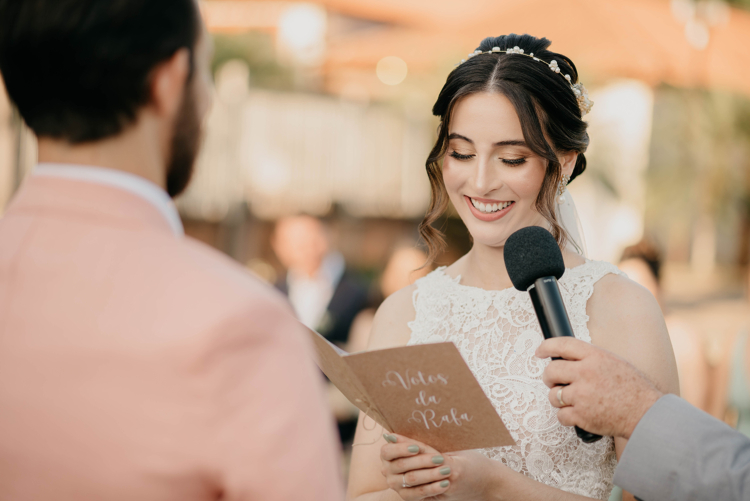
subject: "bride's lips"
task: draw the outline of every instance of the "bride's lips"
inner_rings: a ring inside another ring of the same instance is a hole
[[[516,202],[512,202],[507,208],[490,213],[480,212],[472,203],[470,197],[464,196],[465,201],[473,215],[479,220],[487,222],[495,221],[505,216],[514,206]],[[486,203],[503,203],[501,202],[475,198],[476,201]]]

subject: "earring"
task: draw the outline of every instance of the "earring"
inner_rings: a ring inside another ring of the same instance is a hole
[[[561,205],[561,204],[565,203],[564,193],[566,189],[568,182],[569,184],[570,177],[564,174],[563,175],[558,188],[558,194],[557,203]]]

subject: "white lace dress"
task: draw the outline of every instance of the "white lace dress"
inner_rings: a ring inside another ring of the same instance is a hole
[[[556,418],[557,410],[548,401],[549,390],[542,381],[542,374],[549,361],[535,358],[534,353],[543,339],[528,293],[518,291],[512,288],[499,291],[490,291],[460,284],[460,276],[454,279],[445,274],[445,268],[439,268],[417,281],[413,299],[416,312],[415,320],[409,323],[411,335],[408,345],[436,342],[452,341],[457,347],[507,426],[517,445],[480,450],[484,454],[533,479],[569,492],[597,499],[608,499],[613,486],[612,482],[616,461],[613,438],[606,437],[592,444],[584,444],[577,436],[573,427],[563,427]],[[614,265],[605,262],[589,261],[582,265],[567,270],[558,283],[576,337],[590,343],[586,305],[598,280],[609,273],[620,273]]]

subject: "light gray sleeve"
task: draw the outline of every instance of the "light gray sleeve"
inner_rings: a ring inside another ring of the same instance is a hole
[[[624,450],[614,476],[614,483],[644,501],[663,501],[676,500],[745,501],[750,500],[750,439],[732,428],[674,395],[665,395],[650,408],[638,424]]]

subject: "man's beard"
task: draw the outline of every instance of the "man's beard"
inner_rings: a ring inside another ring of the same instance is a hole
[[[188,185],[192,176],[195,162],[199,150],[201,139],[201,124],[196,112],[196,105],[193,87],[190,83],[186,86],[182,101],[174,123],[170,157],[167,167],[167,173],[166,186],[168,195],[173,198],[182,193]]]

